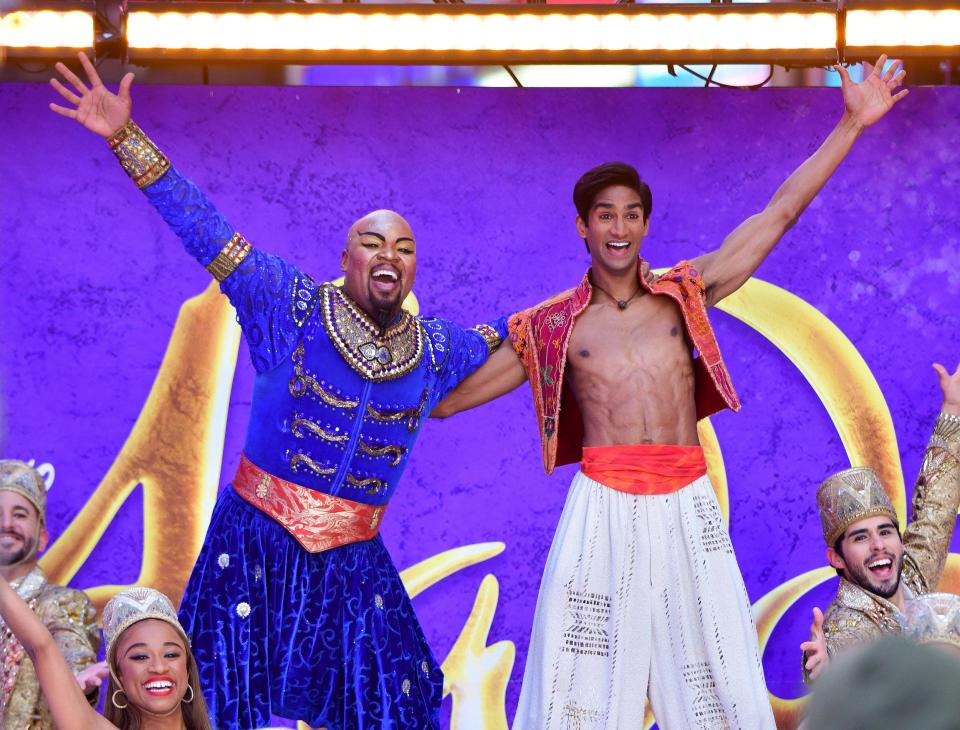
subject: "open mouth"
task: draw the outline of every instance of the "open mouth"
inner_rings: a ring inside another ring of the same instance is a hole
[[[171,680],[164,678],[159,678],[148,681],[142,685],[144,689],[150,696],[162,697],[170,695],[173,691],[175,687],[175,683]]]
[[[866,566],[873,576],[882,581],[889,579],[893,574],[893,562],[892,558],[884,556],[869,561]]]
[[[391,266],[382,265],[374,268],[371,274],[371,278],[374,289],[383,292],[391,292],[400,286],[400,275],[398,271]]]
[[[608,241],[605,245],[607,251],[616,255],[625,255],[630,246],[630,241]]]

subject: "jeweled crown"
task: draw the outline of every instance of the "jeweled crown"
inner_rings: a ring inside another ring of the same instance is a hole
[[[0,491],[10,491],[18,493],[30,502],[37,510],[42,524],[45,519],[46,489],[45,483],[38,471],[23,461],[9,459],[0,461]]]
[[[850,525],[865,518],[884,515],[891,517],[894,523],[898,523],[895,510],[875,471],[868,467],[856,467],[839,472],[830,477],[821,484],[817,492],[817,502],[821,520],[823,533],[826,544],[831,547]]]
[[[179,621],[175,610],[167,596],[152,588],[138,586],[118,592],[105,606],[102,615],[103,632],[107,646],[106,654],[109,662],[113,663],[116,640],[131,626],[143,620],[154,619],[164,621],[176,629],[189,647],[189,642]]]

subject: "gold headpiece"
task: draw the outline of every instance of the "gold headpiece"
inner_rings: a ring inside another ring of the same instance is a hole
[[[817,502],[826,544],[831,547],[850,525],[862,519],[883,515],[889,516],[893,520],[894,524],[898,524],[896,513],[875,471],[868,467],[855,467],[835,474],[822,483],[817,492]]]
[[[105,606],[102,615],[103,632],[107,645],[106,655],[108,663],[114,665],[116,641],[123,632],[138,622],[149,619],[155,619],[163,621],[175,628],[185,642],[185,646],[189,647],[189,641],[178,619],[177,614],[170,601],[163,593],[149,587],[134,587],[117,593]]]
[[[0,491],[10,491],[18,493],[34,505],[38,513],[41,525],[45,520],[46,486],[40,473],[28,464],[18,460],[0,460]]]
[[[918,597],[907,604],[906,609],[907,634],[918,643],[946,643],[960,648],[960,596],[947,593],[930,593]]]

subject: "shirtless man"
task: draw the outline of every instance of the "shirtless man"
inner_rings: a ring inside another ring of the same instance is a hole
[[[738,289],[753,273],[834,172],[864,129],[880,119],[907,91],[895,92],[905,73],[895,64],[883,73],[884,56],[863,82],[856,85],[840,67],[845,113],[820,148],[785,181],[765,208],[736,228],[717,250],[678,265],[651,285],[643,280],[639,252],[649,224],[653,196],[632,167],[614,162],[587,171],[574,188],[578,234],[585,240],[593,265],[578,286],[510,319],[512,349],[501,348],[432,413],[441,417],[488,401],[530,380],[540,428],[545,469],[580,460],[545,567],[514,729],[642,727],[647,694],[661,728],[774,728],[749,601],[709,479],[697,432],[697,420],[723,408],[740,409],[705,310]]]

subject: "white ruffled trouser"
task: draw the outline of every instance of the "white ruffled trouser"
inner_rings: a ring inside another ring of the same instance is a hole
[[[776,728],[765,684],[749,600],[710,481],[705,475],[671,495],[637,496],[611,489],[578,472],[572,483],[546,565],[540,589],[519,704],[512,730],[641,730],[647,695],[661,730],[717,729],[756,730]]]

